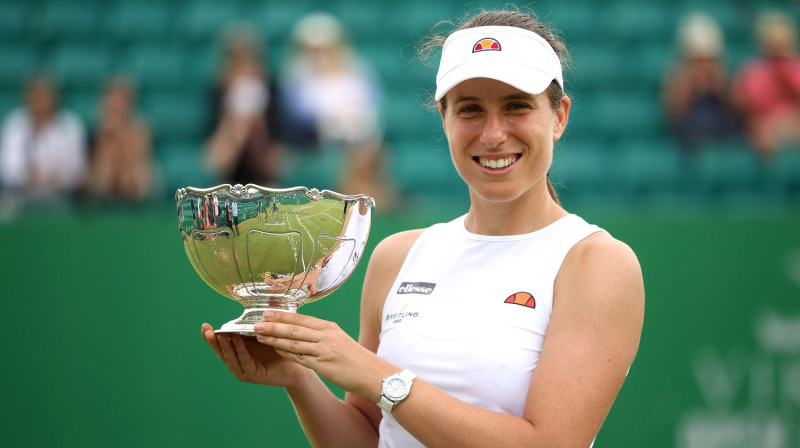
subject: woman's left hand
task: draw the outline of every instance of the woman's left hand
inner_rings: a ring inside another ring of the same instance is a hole
[[[323,377],[345,390],[377,401],[380,392],[378,383],[372,384],[367,379],[376,377],[380,378],[388,370],[392,369],[391,365],[382,360],[352,338],[335,323],[309,316],[295,313],[268,311],[264,313],[265,322],[256,324],[255,329],[258,342],[275,348],[276,352],[283,357],[313,370]]]

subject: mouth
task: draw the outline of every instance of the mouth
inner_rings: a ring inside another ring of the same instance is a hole
[[[514,164],[521,156],[521,154],[513,154],[513,155],[501,157],[493,157],[477,156],[473,157],[474,161],[484,167],[490,170],[501,170],[506,168]]]

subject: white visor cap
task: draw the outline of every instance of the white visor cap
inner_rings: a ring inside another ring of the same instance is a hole
[[[437,84],[435,100],[439,101],[448,91],[458,84],[466,80],[476,78],[489,78],[503,82],[529,94],[538,94],[546,90],[552,81],[556,80],[563,90],[563,81],[560,60],[548,42],[536,33],[516,27],[500,26],[486,26],[465,29],[454,32],[445,40],[437,76]]]

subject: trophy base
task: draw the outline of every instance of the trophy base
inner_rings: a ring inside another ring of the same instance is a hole
[[[264,311],[276,311],[293,313],[297,312],[297,306],[287,305],[286,308],[260,307],[252,307],[246,308],[242,315],[237,318],[226,323],[219,328],[215,333],[232,333],[250,337],[255,337],[254,326],[256,323],[264,321],[263,316]]]

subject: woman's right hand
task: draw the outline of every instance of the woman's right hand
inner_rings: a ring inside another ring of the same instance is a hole
[[[257,342],[256,338],[246,338],[235,334],[215,333],[211,325],[204,323],[201,327],[201,335],[235,377],[242,382],[282,387],[290,387],[295,384],[306,368],[277,354],[274,348]]]

